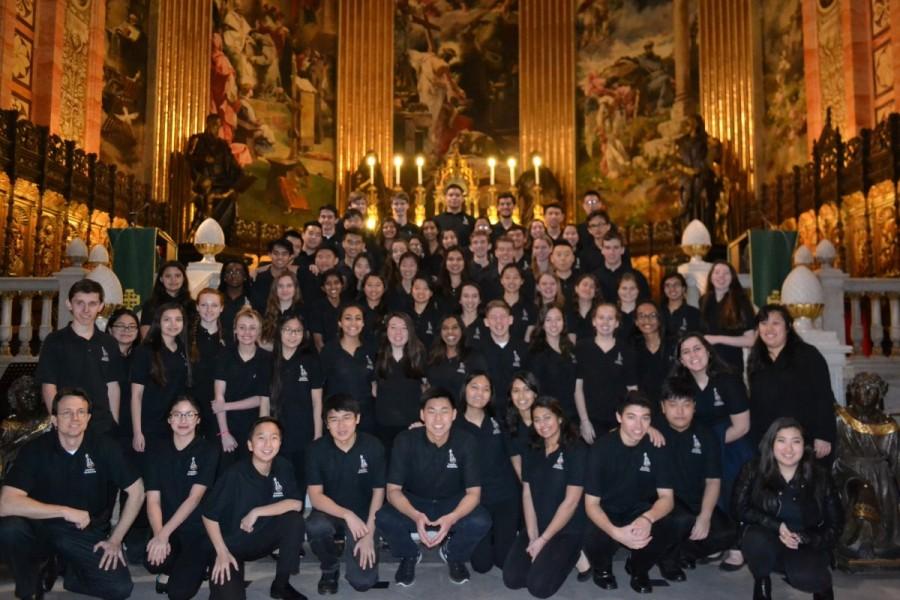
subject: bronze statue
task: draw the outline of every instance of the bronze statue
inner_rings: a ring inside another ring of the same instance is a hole
[[[27,442],[45,432],[50,426],[50,419],[44,407],[39,388],[31,375],[21,375],[10,386],[7,393],[10,413],[0,424],[0,481],[4,477],[20,448]]]
[[[221,118],[215,114],[209,114],[206,120],[206,127],[203,133],[195,134],[187,141],[187,156],[191,169],[195,207],[196,211],[191,227],[191,234],[205,218],[211,217],[217,221],[225,232],[226,239],[230,239],[236,215],[237,193],[235,186],[241,178],[242,173],[228,143],[219,137],[221,126]]]
[[[703,119],[699,114],[687,117],[687,125],[685,133],[675,140],[678,156],[678,169],[680,173],[680,193],[683,227],[695,219],[700,219],[711,233],[716,232],[716,211],[720,182],[711,167],[711,158],[708,138]]]
[[[871,373],[861,373],[854,376],[847,389],[848,407],[836,406],[837,418],[837,451],[833,471],[846,511],[847,522],[836,551],[840,560],[847,561],[881,559],[900,559],[900,449],[900,427],[895,420],[883,412],[883,401],[889,385],[879,376]]]

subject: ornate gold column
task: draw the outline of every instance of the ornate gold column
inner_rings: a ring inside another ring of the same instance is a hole
[[[188,200],[184,186],[185,171],[179,157],[189,136],[203,130],[209,101],[212,19],[212,0],[153,0],[151,7],[148,93],[149,97],[147,114],[152,116],[145,151],[151,158],[151,172],[148,179],[151,187],[151,195],[156,200],[170,203],[170,232],[177,240],[181,232],[183,207]]]
[[[530,155],[534,151],[541,153],[544,165],[558,177],[564,196],[563,201],[570,218],[575,215],[575,71],[575,0],[521,0],[519,4],[520,132],[520,169],[530,169]]]
[[[339,0],[338,72],[337,97],[337,205],[342,211],[350,188],[350,177],[368,150],[375,150],[386,177],[391,171],[393,112],[392,106],[393,56],[393,0]]]

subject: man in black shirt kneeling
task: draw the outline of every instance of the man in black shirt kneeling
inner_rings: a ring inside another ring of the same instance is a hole
[[[480,506],[480,475],[475,454],[476,441],[471,434],[452,426],[456,416],[450,393],[445,390],[433,389],[424,393],[420,415],[424,426],[402,432],[395,439],[387,482],[388,503],[377,514],[377,526],[389,544],[392,552],[401,561],[394,580],[403,587],[414,584],[416,565],[422,556],[409,534],[416,531],[422,543],[428,548],[440,547],[441,557],[447,561],[451,581],[458,584],[468,582],[469,572],[465,565],[477,545],[490,529],[491,520],[487,510]]]
[[[244,561],[266,557],[277,548],[279,552],[274,580],[270,589],[270,597],[278,599],[305,600],[305,596],[290,585],[289,578],[298,568],[304,535],[304,524],[302,516],[302,492],[297,488],[293,467],[287,459],[278,455],[281,445],[282,429],[277,420],[265,416],[254,423],[247,443],[251,456],[236,463],[223,474],[206,498],[203,514],[203,523],[215,552],[215,558],[210,575],[210,598],[214,600],[244,599],[246,595],[244,584]]]
[[[336,394],[326,400],[323,407],[324,419],[330,436],[324,436],[312,443],[307,452],[306,475],[309,485],[308,492],[313,509],[306,521],[307,534],[313,551],[320,561],[322,573],[318,586],[319,594],[333,594],[337,592],[341,557],[334,540],[335,534],[339,532],[345,539],[344,556],[347,580],[356,591],[365,591],[373,587],[378,580],[375,516],[384,503],[385,469],[384,448],[376,437],[357,431],[360,418],[360,407],[357,401],[347,394]]]

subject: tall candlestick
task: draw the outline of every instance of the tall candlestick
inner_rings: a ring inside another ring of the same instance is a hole
[[[403,164],[403,157],[400,155],[395,155],[393,159],[393,163],[395,168],[395,181],[394,183],[395,187],[401,187],[401,168]]]
[[[514,187],[516,180],[516,168],[517,162],[515,158],[511,157],[506,161],[509,169],[510,179],[510,187]]]
[[[487,162],[489,167],[489,181],[491,186],[495,186],[495,169],[497,161],[495,157],[489,157]]]
[[[423,168],[425,160],[423,156],[420,155],[416,157],[415,161],[417,168],[417,181],[419,186],[423,186]]]
[[[369,154],[366,159],[366,162],[369,168],[369,179],[374,186],[375,182],[375,169],[376,159],[374,154]]]
[[[540,185],[540,167],[542,163],[541,156],[535,155],[532,160],[534,168],[535,180],[535,185],[538,186]]]

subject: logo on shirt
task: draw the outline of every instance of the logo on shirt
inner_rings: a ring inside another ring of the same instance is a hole
[[[698,455],[702,454],[702,449],[701,444],[699,440],[696,435],[693,435],[693,447],[691,451],[694,454],[698,454]]]
[[[198,467],[194,456],[192,456],[188,471],[186,476],[197,476],[198,472]]]
[[[492,417],[491,416],[492,430],[492,435],[497,435],[501,434],[501,431],[498,422]]]
[[[516,368],[520,368],[521,366],[521,360],[517,352],[518,351],[513,350],[513,362],[512,366]]]
[[[465,363],[461,361],[458,366],[456,370],[457,373],[464,374],[466,373],[466,370]]]
[[[529,318],[529,316],[527,310],[527,309],[523,309],[522,312],[522,320],[526,320],[526,322]]]
[[[714,401],[713,406],[724,406],[724,402],[723,402],[722,398],[718,392],[717,388],[713,388],[714,397]]]
[[[274,490],[271,498],[284,498],[283,488],[282,484],[278,480],[277,478],[273,477],[273,486]]]
[[[564,456],[562,452],[561,451],[555,463],[552,468],[558,470],[564,470]]]
[[[476,340],[480,340],[481,338],[480,333],[480,329],[478,329],[476,328],[473,335],[473,339]]]
[[[101,362],[109,362],[110,358],[108,353],[105,347],[101,346],[101,351],[102,353],[101,358]]]
[[[651,463],[649,457],[645,451],[643,454],[643,463],[639,470],[642,472],[651,472]]]
[[[451,448],[448,452],[449,454],[448,462],[446,466],[447,469],[456,469],[458,468],[455,456]]]
[[[615,361],[614,360],[614,364],[618,366],[622,366],[624,363],[623,355],[619,352]]]
[[[85,453],[85,468],[82,474],[96,474],[95,464],[89,455],[89,454]]]
[[[366,359],[366,366],[367,370],[374,370],[374,366],[370,357],[367,354]]]
[[[680,328],[680,331],[684,332],[685,330],[686,332],[687,326],[686,317],[683,317]]]
[[[360,463],[358,471],[358,474],[367,474],[368,472],[368,465],[366,460],[365,459],[364,455],[361,454],[359,458],[360,458]]]
[[[433,335],[433,329],[432,324],[431,322],[427,322],[426,331],[426,335]]]
[[[468,225],[469,223],[468,218],[465,216],[463,216],[462,219],[462,224],[464,225]]]
[[[300,375],[298,379],[298,382],[308,382],[308,373],[302,364],[301,366],[300,364]]]

